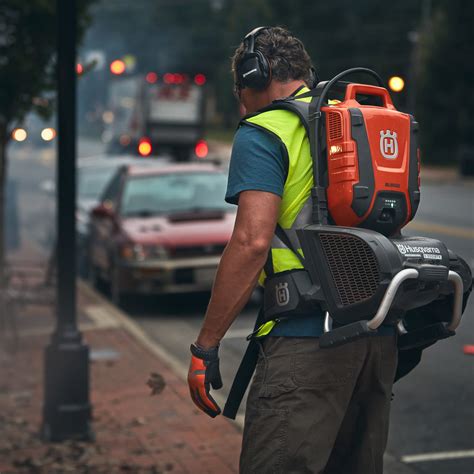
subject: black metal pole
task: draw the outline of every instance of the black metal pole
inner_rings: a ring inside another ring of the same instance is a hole
[[[60,441],[68,439],[91,439],[91,406],[89,400],[89,355],[88,346],[84,344],[76,322],[76,261],[75,216],[76,160],[76,0],[57,0],[57,43],[58,115],[57,192],[57,245],[56,252],[57,274],[57,293],[56,308],[57,324],[50,343],[45,352],[45,383],[42,434],[44,438],[50,441]]]

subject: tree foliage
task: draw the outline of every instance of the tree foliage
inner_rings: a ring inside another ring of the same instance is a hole
[[[2,0],[0,8],[0,72],[0,123],[7,128],[22,120],[33,107],[41,114],[45,115],[51,112],[51,102],[39,100],[45,92],[52,91],[55,87],[55,73],[56,31],[55,0]],[[92,0],[79,0],[78,5],[78,33],[80,38],[88,21],[87,10]]]
[[[21,122],[30,110],[34,109],[44,117],[51,113],[53,104],[51,100],[44,100],[44,94],[52,91],[55,87],[56,20],[56,0],[0,0],[0,289],[3,281],[4,257],[4,228],[5,188],[7,169],[6,146],[11,136],[11,130],[17,123]],[[87,10],[93,0],[78,0],[78,37],[81,38],[88,21]]]

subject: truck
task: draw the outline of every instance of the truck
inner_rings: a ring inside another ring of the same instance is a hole
[[[112,77],[108,92],[108,109],[103,113],[104,127],[104,140],[110,153],[131,153],[143,156],[150,156],[167,154],[179,161],[186,161],[196,158],[203,158],[207,155],[208,147],[204,139],[205,121],[205,89],[206,77],[202,74],[167,73],[160,75],[154,72],[143,75]]]

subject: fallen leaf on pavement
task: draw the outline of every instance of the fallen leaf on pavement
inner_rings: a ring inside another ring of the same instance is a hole
[[[151,389],[152,390],[151,395],[156,395],[162,392],[166,385],[164,378],[159,374],[157,373],[151,373],[150,376],[149,381],[148,379],[147,384]]]

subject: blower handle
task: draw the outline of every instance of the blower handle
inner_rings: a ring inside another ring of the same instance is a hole
[[[347,86],[344,101],[353,100],[357,101],[357,94],[362,94],[372,96],[376,96],[381,98],[383,102],[383,107],[389,109],[395,109],[394,105],[388,92],[385,88],[370,85],[362,84],[358,84],[352,83]]]
[[[373,318],[369,320],[360,320],[332,330],[330,322],[330,316],[327,311],[324,323],[324,333],[320,338],[319,343],[321,348],[325,348],[337,346],[360,338],[366,336],[374,335],[385,319],[390,309],[399,288],[403,282],[409,279],[415,279],[433,276],[431,272],[427,272],[419,271],[414,268],[405,268],[395,275],[388,286],[377,311]],[[427,341],[432,341],[452,335],[461,322],[462,314],[463,290],[463,282],[461,276],[457,273],[453,271],[449,271],[446,279],[450,281],[454,284],[453,309],[450,322],[431,326]],[[405,337],[409,334],[400,320],[397,326],[399,333]],[[405,349],[411,348],[410,343],[405,341]],[[431,265],[424,265],[425,269],[429,271],[429,267],[439,267]],[[412,330],[413,333],[418,330]]]
[[[327,224],[328,220],[328,213],[326,191],[326,184],[323,180],[323,176],[326,168],[322,154],[322,149],[321,144],[322,140],[321,131],[321,108],[326,99],[328,92],[332,88],[343,78],[351,74],[358,73],[363,73],[371,76],[376,79],[379,86],[383,87],[383,82],[380,76],[374,71],[367,68],[358,67],[346,70],[338,74],[331,80],[320,84],[316,87],[317,95],[313,96],[309,106],[309,114],[310,142],[311,154],[313,162],[313,180],[312,199],[313,203],[312,220],[312,224]]]

